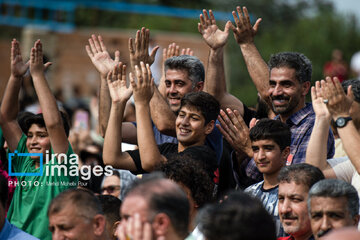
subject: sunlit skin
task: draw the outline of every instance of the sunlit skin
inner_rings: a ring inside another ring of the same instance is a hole
[[[287,182],[280,182],[278,192],[278,207],[280,219],[285,232],[293,236],[297,240],[307,240],[312,234],[309,215],[308,216],[307,203],[308,193],[309,189],[306,185],[302,184],[297,184],[293,181],[289,183]]]
[[[118,176],[114,175],[113,175],[105,178],[103,185],[103,189],[105,189],[106,190],[102,191],[102,195],[111,195],[118,198],[120,194],[120,180]],[[106,189],[110,187],[114,187],[114,191],[110,192]]]
[[[270,69],[270,78],[269,83],[270,87],[268,91],[270,96],[273,110],[276,114],[280,114],[281,119],[284,121],[290,116],[304,107],[305,107],[305,97],[309,90],[310,86],[310,82],[301,83],[296,79],[295,70],[290,68],[284,67]]]
[[[211,133],[214,125],[214,120],[205,125],[205,119],[201,112],[194,107],[187,106],[183,106],[180,110],[176,119],[176,132],[177,138],[179,142],[179,151],[181,151],[188,146],[194,146],[203,145],[207,134]]]
[[[203,82],[199,83],[198,83],[194,88],[193,83],[190,78],[189,80],[188,74],[186,70],[172,69],[168,69],[166,72],[165,80],[166,92],[166,97],[170,107],[173,112],[175,112],[179,111],[180,107],[181,100],[185,95],[186,94],[190,92],[196,92],[202,90]]]
[[[345,197],[339,197],[335,198],[327,197],[314,197],[311,199],[310,206],[311,207],[310,214],[311,226],[315,239],[323,239],[322,233],[326,232],[333,229],[341,228],[347,226],[357,226],[359,218],[359,216],[352,217],[349,212],[347,198]]]
[[[89,240],[94,239],[94,235],[93,222],[84,218],[85,217],[78,216],[78,212],[74,207],[69,204],[69,205],[63,208],[60,212],[51,214],[49,217],[49,229],[52,234],[52,240],[60,240],[64,239],[73,240]]]
[[[45,127],[40,127],[40,126],[36,124],[32,124],[27,133],[27,137],[26,146],[29,153],[42,153],[44,157],[43,158],[43,162],[45,159],[46,150],[50,150],[50,139],[47,131]],[[33,157],[31,158],[38,161],[35,162],[36,167],[39,167],[39,157]]]

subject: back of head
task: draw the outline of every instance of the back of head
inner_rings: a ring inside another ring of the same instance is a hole
[[[286,67],[291,69],[295,69],[296,79],[301,83],[307,82],[307,81],[311,82],[312,69],[312,65],[310,60],[304,55],[300,53],[294,52],[282,52],[275,54],[271,55],[268,65],[270,70],[274,68],[279,68]]]
[[[159,167],[159,170],[163,172],[166,177],[174,181],[187,187],[190,191],[192,197],[199,208],[203,206],[206,203],[212,201],[212,197],[214,189],[214,183],[210,177],[210,175],[205,169],[204,165],[198,161],[186,155],[174,155],[167,159],[167,162],[162,163]]]
[[[197,57],[188,55],[181,55],[179,56],[175,56],[167,59],[164,64],[165,66],[165,73],[168,69],[175,70],[183,70],[187,72],[189,78],[192,82],[193,88],[197,83],[202,82],[205,80],[205,73],[204,66],[200,60]]]
[[[185,193],[177,184],[172,181],[168,179],[163,178],[156,176],[152,178],[151,173],[146,179],[142,179],[137,181],[134,185],[132,189],[130,189],[125,198],[131,196],[140,196],[146,200],[148,204],[149,210],[155,215],[159,213],[165,213],[169,218],[174,229],[178,236],[185,238],[188,234],[189,218],[190,207],[189,202]]]
[[[289,183],[294,182],[297,184],[301,184],[307,186],[309,190],[315,183],[321,180],[325,179],[324,175],[320,169],[316,167],[309,164],[303,163],[299,163],[301,164],[295,164],[288,166],[283,167],[279,173],[278,178],[279,183],[284,182]]]
[[[218,101],[211,95],[205,92],[201,91],[199,92],[195,92],[187,93],[181,100],[181,107],[192,107],[196,109],[201,112],[205,119],[205,124],[206,124],[213,120],[215,121],[220,111],[220,105]]]
[[[350,184],[344,181],[336,179],[325,179],[318,182],[312,186],[309,192],[308,203],[308,208],[311,212],[311,199],[315,197],[323,197],[336,198],[345,197],[347,200],[348,209],[351,217],[355,217],[359,212],[359,199],[358,194],[355,188]]]
[[[87,220],[92,220],[95,215],[99,214],[103,214],[102,208],[100,202],[96,196],[91,192],[87,190],[81,189],[70,189],[61,193],[54,198],[51,203],[48,209],[48,214],[49,218],[52,214],[57,214],[70,206],[76,208],[77,215]]]
[[[276,240],[276,231],[273,219],[260,201],[242,192],[237,191],[229,194],[227,199],[220,203],[209,205],[202,209],[199,215],[199,228],[207,240],[216,240],[220,239],[225,240],[233,240],[237,239],[246,240]]]
[[[99,200],[102,207],[102,210],[104,214],[106,219],[111,225],[112,226],[116,221],[120,221],[120,212],[121,200],[111,195],[98,195],[97,197]]]
[[[360,103],[360,79],[350,79],[342,82],[342,86],[346,94],[347,92],[347,90],[350,85],[352,86],[352,91],[354,95],[355,101],[359,103]]]
[[[250,129],[250,138],[253,143],[253,141],[266,140],[272,140],[279,145],[281,151],[287,147],[290,146],[291,142],[291,135],[290,128],[284,123],[279,120],[265,119],[261,119],[254,127]]]

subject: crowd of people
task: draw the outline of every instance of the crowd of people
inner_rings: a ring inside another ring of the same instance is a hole
[[[162,76],[154,81],[151,68],[159,47],[150,48],[150,30],[145,28],[138,30],[134,39],[129,39],[130,64],[122,63],[119,51],[109,53],[101,36],[91,35],[85,48],[92,63],[99,73],[98,97],[94,96],[87,102],[80,99],[64,102],[49,86],[46,72],[52,63],[44,60],[42,42],[37,40],[31,50],[29,61],[24,61],[26,54],[20,52],[20,44],[15,38],[11,44],[11,73],[0,107],[0,239],[99,239],[142,240],[159,239],[216,240],[266,240],[359,239],[360,145],[360,79],[340,79],[336,76],[328,76],[312,85],[312,63],[304,54],[296,52],[274,53],[266,64],[254,42],[261,20],[252,25],[246,7],[238,7],[233,11],[234,23],[228,21],[223,30],[218,28],[212,10],[204,10],[200,15],[198,29],[209,49],[207,69],[190,48],[181,49],[174,43],[164,48]],[[233,32],[250,76],[258,92],[258,103],[256,108],[249,107],[227,91],[224,64],[224,51],[230,32]],[[310,90],[312,102],[305,102]]]

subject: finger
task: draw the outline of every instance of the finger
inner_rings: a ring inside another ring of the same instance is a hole
[[[121,72],[121,81],[125,82],[126,84],[126,66],[125,63],[122,67]]]
[[[216,25],[216,21],[213,13],[212,10],[209,10],[210,20],[210,24],[212,25]]]
[[[347,89],[347,97],[353,101],[354,99],[355,101],[355,97],[352,89],[352,85],[349,85]]]
[[[204,30],[204,29],[201,24],[202,23],[198,23],[198,30],[200,34],[203,34]]]
[[[207,27],[204,17],[203,13],[202,15],[201,13],[199,16],[200,23],[203,29]]]
[[[233,134],[237,132],[237,129],[235,129],[233,124],[227,114],[222,110],[220,110],[220,114],[225,123],[227,127],[226,127],[222,125],[222,126],[234,140],[235,137],[235,134]]]
[[[193,56],[194,54],[193,50],[190,50],[188,54],[187,55]]]
[[[142,76],[141,70],[140,69],[138,65],[136,65],[135,68],[135,72],[137,80],[137,82],[140,86],[141,85],[143,81]]]
[[[334,82],[335,89],[338,95],[339,94],[345,95],[345,93],[341,84],[338,78],[339,77],[334,77],[333,80],[333,84]]]
[[[235,11],[232,11],[232,16],[233,14],[234,21],[237,27],[241,26],[240,25],[240,22],[238,17]],[[235,29],[234,25],[232,29],[234,30]]]
[[[46,69],[53,64],[51,63],[53,62],[48,62],[44,64],[44,69]]]
[[[249,125],[249,129],[250,129],[256,125],[259,120],[255,118],[252,118]]]
[[[95,49],[96,47],[97,52],[102,52],[101,49],[100,45],[95,35],[92,35],[92,39],[94,43]]]
[[[128,45],[129,50],[130,54],[134,54],[135,53],[134,46],[134,42],[132,38],[129,38]]]
[[[134,75],[131,71],[129,75],[130,81],[130,85],[131,83],[132,88],[136,88],[136,84]]]
[[[35,48],[33,47],[31,48],[30,57],[30,63],[33,64],[35,63]]]
[[[112,76],[113,72],[112,74],[113,71],[109,71],[106,78],[107,80],[108,86],[110,86],[112,82]]]
[[[322,99],[322,95],[320,81],[316,81],[315,84],[314,90],[315,92],[315,97],[314,95],[315,99],[316,99],[321,97]]]
[[[239,129],[240,126],[242,129],[248,129],[248,127],[245,122],[243,118],[238,110],[234,110],[234,112],[237,122],[238,120],[239,127],[236,125],[234,125],[238,128],[236,129]]]
[[[228,134],[226,130],[225,131],[223,127],[222,126],[224,125],[216,124],[216,126],[219,130],[223,136],[230,144],[231,146],[233,143],[233,141],[229,134]],[[218,118],[219,122],[221,123],[221,121],[219,119],[221,119],[219,116]]]
[[[175,51],[175,56],[179,56],[180,51],[180,47],[177,45],[176,44]]]
[[[126,236],[125,230],[124,223],[121,223],[119,227],[118,226],[117,235],[116,237],[120,240],[125,240],[127,239]]]
[[[149,81],[148,77],[148,73],[145,65],[144,62],[141,61],[140,64],[142,76],[142,79],[144,83],[148,83]]]
[[[253,27],[253,29],[255,33],[255,35],[258,31],[259,26],[262,20],[262,18],[258,18],[255,23]]]
[[[146,51],[148,51],[148,49],[146,49],[146,31],[144,27],[142,27],[140,37],[140,46],[141,50]]]
[[[211,25],[209,17],[207,12],[206,9],[203,9],[204,21],[205,19],[206,26],[207,26]]]
[[[87,53],[90,58],[94,57],[94,55],[92,51],[91,52],[90,47],[91,46],[87,45],[85,47]]]
[[[313,103],[317,98],[316,90],[314,86],[312,86],[311,89],[311,97]]]
[[[230,21],[228,21],[225,26],[224,31],[224,32],[228,34],[231,28],[232,24]]]
[[[147,52],[149,48],[150,38],[150,31],[151,30],[147,29],[145,31],[145,43],[144,48]]]
[[[93,34],[92,33],[91,38],[88,39],[91,49],[92,53],[95,54],[98,52],[95,46],[93,39],[97,37]]]
[[[135,51],[138,51],[136,52],[140,51],[141,45],[140,32],[139,29],[136,33],[135,42]]]
[[[146,222],[145,224],[144,222],[143,231],[143,240],[151,240],[152,238],[152,227],[150,223]]]
[[[134,240],[142,240],[142,225],[140,217],[141,216],[137,213],[135,213],[134,216],[133,228],[133,232],[132,235]]]
[[[243,17],[244,15],[243,21],[244,19],[244,24],[249,28],[253,27],[251,26],[250,17],[248,13],[247,9],[244,5],[243,10],[243,14],[244,12]]]
[[[133,217],[129,217],[127,221],[126,228],[126,235],[128,236],[132,236],[133,238],[133,227],[134,221]]]
[[[239,27],[244,25],[244,17],[240,6],[237,6],[237,11],[239,18],[240,26],[237,27]]]
[[[100,44],[100,47],[101,51],[106,51],[107,50],[105,44],[104,43],[101,35],[98,35],[98,40]]]
[[[117,64],[120,60],[120,51],[116,50],[115,53],[115,61]]]
[[[155,59],[156,54],[159,48],[159,46],[155,46],[152,50],[150,54],[150,58],[153,59]]]

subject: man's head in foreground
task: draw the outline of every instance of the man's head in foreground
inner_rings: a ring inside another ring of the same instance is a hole
[[[308,208],[311,222],[311,226],[315,239],[320,239],[331,230],[349,226],[357,226],[359,221],[359,198],[356,189],[350,184],[341,180],[335,179],[326,179],[318,182],[310,189],[308,200]]]
[[[53,199],[48,209],[49,225],[49,229],[52,233],[52,239],[55,240],[59,239],[80,240],[82,239],[87,240],[99,240],[108,239],[105,226],[106,224],[105,218],[103,214],[101,205],[99,201],[93,193],[89,191],[81,189],[72,189],[63,192]]]
[[[190,209],[189,202],[185,193],[177,184],[170,180],[153,175],[139,181],[127,194],[122,204],[120,212],[122,224],[126,224],[129,218],[133,218],[136,213],[140,215],[141,221],[143,224],[147,222],[151,224],[153,238],[165,237],[165,239],[183,239],[188,235],[189,219],[189,215]]]
[[[319,181],[324,179],[324,176],[321,170],[309,164],[302,163],[300,164],[296,164],[284,167],[280,172],[278,177],[279,183],[278,200],[278,209],[280,218],[284,231],[292,236],[296,239],[300,239],[310,237],[312,233],[307,206],[308,193],[312,185]]]

